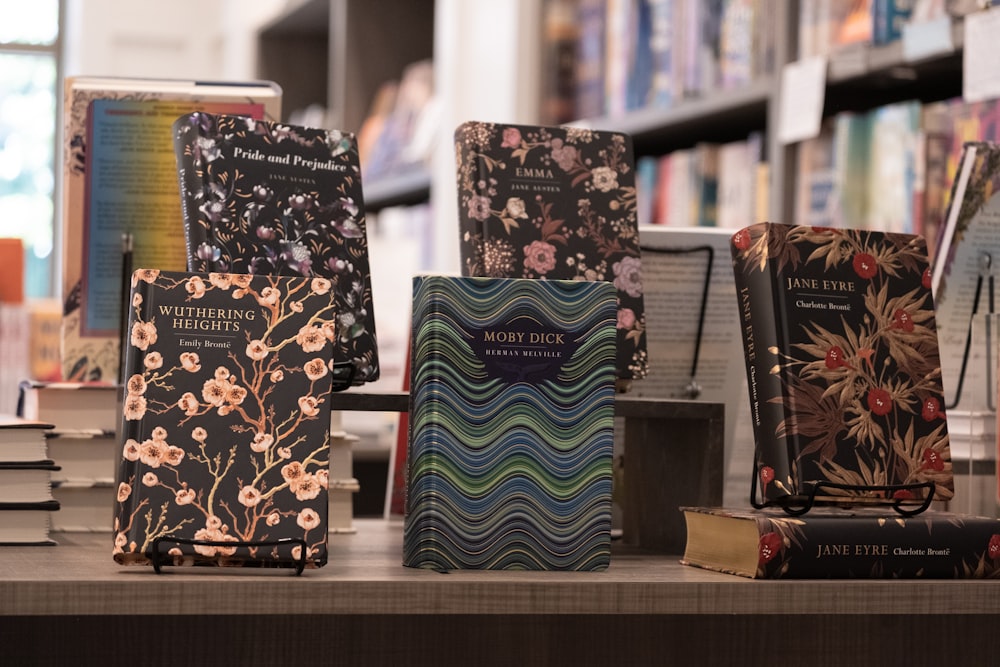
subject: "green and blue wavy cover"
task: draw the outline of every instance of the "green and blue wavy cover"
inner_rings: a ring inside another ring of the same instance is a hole
[[[609,566],[617,305],[615,286],[607,282],[432,276],[414,277],[407,492],[403,564],[439,570],[464,569],[599,570]]]

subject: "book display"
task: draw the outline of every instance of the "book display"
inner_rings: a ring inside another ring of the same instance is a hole
[[[185,269],[183,231],[177,224],[180,208],[169,126],[179,115],[196,110],[238,113],[261,119],[279,117],[281,105],[281,88],[270,82],[240,83],[213,83],[185,80],[73,77],[65,80],[63,168],[62,267],[63,324],[62,333],[62,380],[117,382],[119,361],[120,307],[123,300],[122,234],[132,234],[134,264],[171,270]]]
[[[338,366],[336,382],[348,386],[376,380],[379,374],[360,168],[353,134],[197,112],[177,119],[173,127],[183,209],[188,271],[319,277],[329,281],[337,310],[338,335],[334,342],[337,358],[350,362]]]
[[[116,479],[117,499],[114,516],[114,559],[121,564],[207,564],[314,567],[326,564],[330,409],[336,308],[330,281],[323,278],[154,271],[138,269],[133,275],[122,433],[122,447]]]
[[[928,263],[923,238],[910,235],[760,223],[733,234],[732,250],[756,449],[753,480],[762,493],[761,504],[810,505],[817,497],[828,501],[917,503],[926,506],[931,499],[946,500],[953,496],[953,476]]]
[[[613,281],[618,293],[618,377],[625,381],[645,377],[648,366],[636,205],[635,168],[630,138],[626,134],[577,128],[554,128],[471,122],[462,124],[455,132],[462,271],[467,276]]]
[[[441,570],[470,569],[604,570],[610,563],[611,493],[614,398],[615,288],[608,282],[426,276],[414,278],[410,427],[403,565]]]

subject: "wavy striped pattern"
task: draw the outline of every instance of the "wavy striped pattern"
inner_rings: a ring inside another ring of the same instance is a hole
[[[600,570],[610,563],[611,489],[616,333],[616,293],[611,283],[433,276],[414,278],[411,397],[407,495],[403,561],[406,566],[440,569]],[[494,376],[476,354],[475,340],[488,330],[504,330],[527,321],[564,334],[573,352],[542,381],[508,381]]]

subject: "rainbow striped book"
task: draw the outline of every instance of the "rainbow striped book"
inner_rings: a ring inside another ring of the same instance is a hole
[[[471,569],[603,570],[610,564],[612,462],[617,308],[615,286],[606,282],[434,276],[414,278],[408,467],[403,564],[439,570]]]

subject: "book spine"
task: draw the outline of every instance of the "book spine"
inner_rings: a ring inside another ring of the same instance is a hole
[[[784,419],[781,378],[777,373],[778,366],[775,352],[782,349],[784,308],[779,287],[770,262],[765,262],[763,266],[754,263],[752,257],[760,257],[759,252],[751,256],[743,251],[758,245],[765,248],[773,246],[775,229],[772,223],[761,223],[742,229],[733,235],[731,245],[736,289],[741,317],[741,338],[743,342],[752,420],[756,449],[754,473],[765,500],[776,500],[793,493],[798,487],[793,478],[788,451],[777,429]]]
[[[142,335],[143,323],[148,321],[148,313],[153,312],[150,284],[137,278],[141,270],[136,270],[131,277],[131,291],[129,295],[129,315],[127,327],[122,343],[126,348],[124,355],[121,375],[122,383],[118,390],[120,413],[120,423],[118,431],[118,440],[122,447],[118,454],[116,479],[117,483],[115,510],[113,529],[115,540],[114,551],[117,556],[126,546],[132,525],[141,509],[138,493],[133,492],[142,481],[138,478],[138,457],[142,428],[142,420],[130,419],[131,413],[129,403],[133,398],[128,391],[132,378],[137,375],[141,378],[145,353],[135,342]]]
[[[197,263],[197,247],[206,240],[199,232],[201,228],[198,221],[198,205],[196,199],[196,194],[199,181],[194,156],[194,144],[198,133],[182,118],[177,121],[173,128],[173,136],[181,203],[187,262],[187,270],[192,271],[199,270]]]
[[[757,521],[760,538],[759,577],[772,579],[843,578],[942,578],[951,579],[997,577],[1000,571],[1000,521],[978,517],[955,517],[947,519],[928,514],[909,518],[895,517],[875,518],[863,517],[829,518],[818,517],[795,521],[782,518]]]

